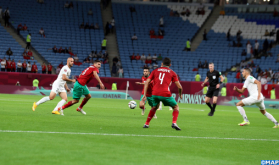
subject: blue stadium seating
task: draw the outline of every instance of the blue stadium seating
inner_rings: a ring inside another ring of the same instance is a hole
[[[6,55],[6,50],[7,52],[8,48],[12,48],[11,49],[14,55],[10,56],[11,60],[14,59],[16,63],[20,60],[22,63],[24,60],[24,59],[22,55],[24,49],[19,45],[16,41],[4,28],[5,27],[0,26],[0,36],[3,38],[0,41],[0,51],[1,49],[0,55],[0,59],[3,59],[5,57],[7,61],[9,57],[9,56]],[[38,67],[38,72],[41,72],[41,67],[39,63],[35,60],[26,60],[26,62],[30,61],[32,65],[35,61]]]
[[[172,69],[180,76],[181,80],[192,81],[196,72],[192,72],[192,69],[198,65],[198,61],[207,59],[208,60],[212,59],[211,56],[207,55],[200,51],[192,52],[181,51],[184,49],[187,39],[191,39],[200,28],[195,24],[193,24],[188,21],[184,21],[179,17],[169,17],[170,9],[169,10],[166,5],[131,5],[135,6],[136,12],[131,14],[129,8],[130,4],[113,3],[113,12],[116,22],[116,30],[120,56],[125,74],[132,78],[139,78],[142,74],[141,67],[145,64],[141,62],[136,63],[136,61],[130,62],[130,57],[133,53],[143,55],[141,54],[149,55],[160,54],[164,57],[171,57],[173,65]],[[150,29],[154,29],[157,34],[159,27],[159,19],[164,16],[165,27],[161,28],[165,31],[165,35],[163,39],[150,39],[149,33]],[[134,33],[138,36],[138,40],[132,42],[131,38]],[[203,70],[202,73],[207,72]]]
[[[63,60],[66,64],[66,59],[70,54],[56,54],[51,51],[47,51],[47,49],[51,48],[55,45],[58,47],[72,47],[73,53],[78,55],[80,61],[83,61],[89,54],[92,50],[100,51],[101,47],[101,42],[104,36],[100,7],[99,3],[95,2],[74,2],[74,9],[63,8],[66,1],[61,1],[51,0],[45,1],[45,4],[40,4],[33,0],[26,0],[20,3],[16,1],[5,1],[1,4],[3,8],[10,7],[12,25],[16,28],[19,23],[26,24],[30,33],[32,33],[32,46],[42,55],[55,67],[59,65]],[[83,22],[87,22],[96,24],[97,22],[100,26],[100,30],[89,30],[79,29],[79,25]],[[72,75],[78,75],[90,64],[84,64],[80,66],[75,65],[72,69]],[[100,76],[110,77],[111,75],[109,65],[107,64],[100,69]],[[41,37],[39,31],[42,26],[45,30],[46,38]],[[87,12],[91,7],[93,11],[93,16],[87,15]],[[25,31],[20,33],[25,39],[28,32]],[[20,52],[24,52],[22,48]]]

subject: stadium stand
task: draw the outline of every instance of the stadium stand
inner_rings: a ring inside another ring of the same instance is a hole
[[[26,24],[28,28],[28,31],[21,31],[22,37],[26,38],[28,32],[32,33],[32,38],[31,45],[49,62],[56,68],[62,61],[66,62],[66,58],[70,56],[69,54],[57,54],[47,50],[55,45],[58,47],[67,48],[71,47],[74,54],[77,54],[81,63],[89,55],[91,51],[101,51],[101,43],[104,36],[101,14],[100,4],[96,2],[73,2],[74,6],[73,8],[64,8],[65,1],[48,0],[44,4],[40,4],[32,0],[27,0],[20,3],[16,1],[3,1],[1,5],[3,8],[10,7],[11,17],[10,21],[15,28],[19,24]],[[91,24],[92,23],[98,23],[101,29],[97,30],[79,29],[79,26],[82,22]],[[90,64],[86,63],[79,66],[75,65],[72,69],[72,75],[78,75]],[[111,76],[109,65],[107,64],[100,69],[100,76],[109,77]],[[40,28],[43,28],[45,32],[46,38],[42,37],[39,33]],[[93,10],[93,15],[86,15],[90,8]],[[23,52],[22,47],[19,52]],[[48,16],[45,16],[46,12]]]
[[[273,30],[276,31],[278,30],[278,24],[274,22],[276,19],[278,23],[278,18],[272,17],[272,13],[257,13],[257,11],[266,12],[262,8],[266,9],[266,7],[258,7],[262,10],[256,10],[259,8],[244,8],[226,7],[225,9],[226,15],[224,16],[219,16],[218,20],[217,20],[212,28],[213,32],[212,37],[218,38],[220,39],[216,39],[216,43],[218,40],[220,44],[223,42],[229,29],[231,29],[230,33],[232,37],[231,38],[230,45],[233,45],[232,41],[237,42],[236,35],[237,31],[240,30],[242,31],[241,36],[242,39],[241,42],[243,45],[242,47],[230,48],[232,47],[226,48],[232,52],[236,52],[237,59],[236,63],[239,63],[246,58],[251,58],[247,56],[241,57],[241,52],[244,48],[246,51],[246,44],[249,40],[253,48],[256,40],[259,42],[260,48],[258,49],[262,49],[264,40],[267,39],[269,43],[276,40],[276,35],[270,36],[264,36],[266,29],[270,32]],[[278,70],[278,66],[274,62],[270,62],[276,58],[277,58],[275,51],[278,48],[272,50],[272,54],[276,56],[267,58],[266,62],[265,58],[258,59],[254,59],[254,63],[262,68],[268,69],[271,68],[274,70]],[[236,82],[235,78],[236,74],[235,72],[231,72],[228,76],[229,82]],[[228,42],[222,45],[222,47],[228,47]],[[268,7],[270,12],[273,7]],[[254,74],[257,78],[257,75],[254,69]],[[253,13],[242,13],[248,11]],[[235,53],[230,54],[235,57]],[[269,66],[265,65],[268,62]],[[210,37],[210,33],[208,36]]]
[[[22,55],[24,49],[20,46],[10,34],[5,30],[3,26],[0,26],[0,34],[2,38],[0,41],[0,48],[1,50],[0,55],[0,59],[3,59],[5,57],[7,61],[9,57],[7,54],[6,56],[6,50],[7,52],[8,48],[11,48],[13,55],[11,56],[10,57],[11,61],[13,58],[16,64],[19,60],[22,62],[24,61],[24,59]],[[29,59],[31,60],[26,60],[27,62],[30,61],[32,65],[35,61],[38,68],[38,72],[41,72],[41,67],[39,63],[35,60]]]
[[[170,57],[173,62],[173,70],[180,76],[181,80],[185,80],[190,81],[194,79],[195,72],[191,70],[198,65],[198,61],[203,60],[203,53],[199,52],[188,52],[182,51],[185,47],[187,39],[191,39],[199,29],[199,27],[210,13],[212,9],[205,8],[206,10],[205,15],[197,17],[199,21],[194,21],[197,16],[195,16],[195,11],[196,7],[188,6],[194,13],[192,13],[189,19],[169,16],[170,12],[168,8],[176,9],[176,6],[158,5],[141,5],[114,3],[112,6],[114,15],[116,22],[116,29],[118,45],[123,68],[127,77],[133,78],[137,78],[141,77],[142,73],[141,67],[143,67],[145,63],[134,61],[130,62],[130,57],[133,53],[143,55],[141,54],[149,55],[160,54],[164,57]],[[159,19],[163,16],[164,18],[164,27],[160,28],[166,32],[162,39],[157,39],[149,37],[149,31],[153,28],[157,34],[159,27]],[[132,42],[131,38],[135,32],[136,36],[137,34],[138,40]],[[130,6],[135,6],[136,12],[131,13],[129,9]],[[206,59],[211,59],[207,57]]]

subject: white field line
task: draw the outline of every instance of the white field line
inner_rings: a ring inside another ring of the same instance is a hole
[[[233,140],[252,141],[268,141],[279,142],[279,139],[257,139],[239,138],[229,138],[211,137],[200,137],[182,136],[176,136],[158,135],[146,135],[128,134],[118,134],[100,133],[90,133],[72,132],[57,132],[39,131],[29,131],[11,130],[0,130],[0,133],[24,133],[43,134],[60,134],[79,135],[84,135],[103,136],[115,136],[134,137],[144,137],[163,138],[171,138],[190,139],[199,139],[218,140]]]
[[[1,101],[14,102],[26,102],[24,103],[20,103],[23,104],[30,104],[32,108],[33,103],[32,105],[29,103],[25,103],[28,102],[32,102],[32,103],[35,101],[27,100],[20,100],[22,99],[18,100],[4,99],[0,99]],[[196,111],[208,111],[206,110],[200,109],[190,108],[178,108],[181,109]],[[87,105],[86,107],[94,107],[92,108],[101,107],[106,109],[110,109],[112,107],[106,107],[94,105],[94,106]],[[216,112],[220,111],[225,112],[235,112],[239,113],[237,109],[235,111],[231,110],[216,110]],[[250,111],[247,113],[259,113],[261,112],[255,111]],[[55,103],[53,102],[57,103],[54,101],[50,101],[43,104]],[[115,107],[115,106],[112,108],[123,108],[119,106],[120,107]],[[275,112],[271,113],[274,114],[278,114]],[[5,103],[5,104],[9,104],[9,103]],[[14,103],[11,103],[12,104],[14,105]],[[209,112],[209,109],[208,110]]]

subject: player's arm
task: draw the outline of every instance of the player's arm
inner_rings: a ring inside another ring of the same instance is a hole
[[[238,89],[235,85],[233,89],[234,90],[238,92],[238,93],[243,94],[245,92],[246,88],[243,87],[242,89]]]
[[[209,79],[207,76],[204,81],[201,85],[203,88],[204,85]]]
[[[138,85],[144,85],[144,83],[140,82],[134,82]]]
[[[69,91],[70,93],[70,89],[68,87],[66,82],[64,86],[68,93]]]
[[[220,83],[216,85],[216,88],[219,88],[220,86],[220,84],[222,84],[224,80],[224,78],[221,74],[219,77],[221,78]]]
[[[70,79],[65,75],[67,74],[63,74],[62,76],[62,80],[71,82],[75,83],[77,81],[74,79]]]
[[[93,74],[97,81],[99,82],[100,86],[101,89],[105,89],[104,85],[100,79],[98,75],[97,71],[93,71]]]
[[[179,95],[182,100],[182,91],[183,89],[179,81],[176,81],[175,83],[178,88]]]
[[[258,101],[260,99],[261,95],[261,82],[255,79],[254,83],[257,84],[258,90]]]

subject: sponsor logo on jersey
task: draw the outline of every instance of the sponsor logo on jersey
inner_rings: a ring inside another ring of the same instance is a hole
[[[213,76],[213,79],[216,79],[216,76]]]
[[[67,69],[64,69],[65,72],[67,72]]]

